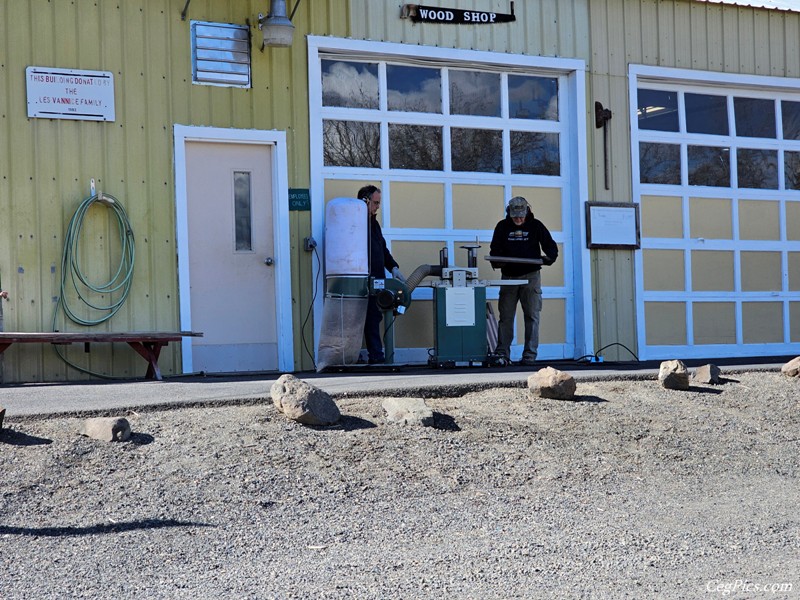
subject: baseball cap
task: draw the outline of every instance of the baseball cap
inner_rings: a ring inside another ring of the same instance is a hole
[[[526,217],[529,206],[527,201],[524,197],[516,196],[511,199],[508,204],[508,212],[510,217]]]

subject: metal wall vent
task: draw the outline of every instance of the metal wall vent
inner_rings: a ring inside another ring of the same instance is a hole
[[[239,87],[251,87],[250,56],[250,46],[249,31],[247,27],[238,25],[200,22],[191,22],[192,64],[192,82],[199,83]]]

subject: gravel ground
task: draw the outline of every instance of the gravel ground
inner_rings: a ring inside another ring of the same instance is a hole
[[[104,443],[76,435],[83,418],[7,419],[0,435],[0,598],[403,598],[800,598],[800,488],[797,471],[800,460],[800,382],[773,372],[727,374],[722,386],[694,386],[688,391],[663,390],[655,379],[578,382],[576,401],[532,399],[522,388],[503,388],[425,400],[436,415],[436,428],[386,426],[379,397],[336,399],[344,418],[335,428],[311,428],[288,421],[269,403],[128,413],[135,434],[128,443]]]

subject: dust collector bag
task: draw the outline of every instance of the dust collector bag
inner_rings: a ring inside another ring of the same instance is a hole
[[[324,303],[316,369],[318,373],[331,366],[345,366],[355,364],[358,360],[362,344],[368,301],[367,297],[326,296]]]

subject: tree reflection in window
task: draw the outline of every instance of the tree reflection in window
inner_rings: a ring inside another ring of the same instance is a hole
[[[380,127],[378,123],[356,121],[334,120],[323,120],[323,157],[325,166],[367,167],[380,168]]]
[[[501,116],[500,107],[500,74],[472,71],[449,70],[450,86],[450,113],[462,115],[493,116],[497,117]]]
[[[687,132],[717,135],[728,135],[727,98],[723,96],[687,93],[684,95],[686,118],[686,126]]]
[[[443,170],[443,160],[442,127],[434,126],[424,126],[397,124],[389,124],[389,139],[390,169]]]
[[[800,102],[788,101],[783,100],[781,105],[782,111],[783,137],[788,140],[800,140]]]
[[[508,84],[509,118],[558,121],[558,79],[530,76],[508,75]]]
[[[777,150],[771,150],[738,148],[737,153],[738,184],[739,188],[778,189]]]
[[[641,183],[664,184],[672,184],[676,185],[681,183],[680,145],[640,142],[639,146],[640,178]]]
[[[726,147],[700,146],[689,145],[687,150],[688,160],[688,181],[689,185],[701,186],[730,187],[731,183],[730,156],[730,149]]]
[[[637,97],[638,103],[637,112],[639,129],[678,132],[679,130],[678,105],[678,93],[673,91],[638,89]]]
[[[376,109],[379,107],[378,77],[378,65],[373,63],[347,62],[343,61],[323,60],[321,65],[322,71],[322,100],[323,106]]]
[[[501,173],[503,169],[502,148],[502,132],[493,130],[473,129],[451,128],[451,159],[453,171],[465,171]]]
[[[531,132],[521,132],[514,131],[510,132],[511,170],[512,174],[527,174],[560,176],[559,136],[555,133]]]
[[[390,65],[386,67],[388,109],[394,111],[436,113],[442,113],[441,84],[441,70],[437,69],[412,66]]]
[[[775,104],[774,100],[757,98],[746,98],[734,97],[734,109],[736,129],[736,135],[744,137],[776,138]]]
[[[800,152],[788,151],[784,153],[785,185],[786,189],[800,190]]]

